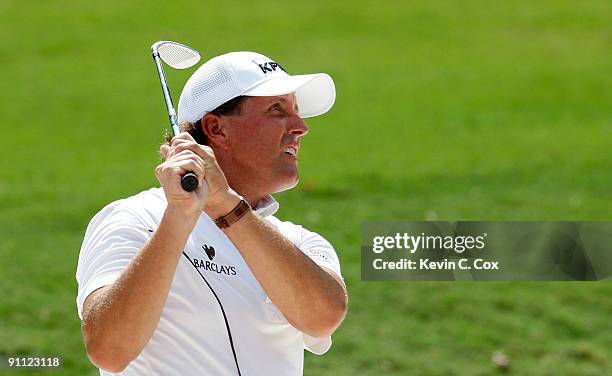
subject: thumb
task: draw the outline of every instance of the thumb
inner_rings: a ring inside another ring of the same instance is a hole
[[[170,150],[170,146],[166,145],[167,144],[162,144],[160,147],[160,153],[162,154],[163,160],[166,160],[169,152]]]

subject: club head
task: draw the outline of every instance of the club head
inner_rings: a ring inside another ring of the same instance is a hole
[[[184,69],[189,68],[198,63],[201,57],[199,53],[194,49],[188,46],[172,41],[160,41],[153,44],[151,48],[153,55],[158,54],[162,61],[163,61],[171,67],[177,69]]]

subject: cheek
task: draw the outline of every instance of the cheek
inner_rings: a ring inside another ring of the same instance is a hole
[[[280,137],[260,127],[247,126],[245,127],[235,135],[235,140],[232,151],[233,155],[240,155],[244,158],[252,160],[253,162],[268,159],[272,156],[278,154],[280,142]]]

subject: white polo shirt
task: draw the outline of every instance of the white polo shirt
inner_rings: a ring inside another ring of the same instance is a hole
[[[202,214],[189,238],[176,270],[170,290],[158,325],[152,337],[141,353],[120,375],[238,375],[238,366],[242,375],[301,375],[303,370],[303,350],[307,349],[316,354],[324,354],[331,347],[331,338],[313,338],[299,331],[290,325],[268,297],[233,244],[206,214]],[[78,285],[77,308],[81,320],[84,301],[91,292],[116,280],[152,235],[160,222],[167,203],[162,188],[153,188],[134,196],[111,203],[95,215],[88,226],[80,253],[76,275]],[[278,203],[270,196],[256,207],[256,212],[272,224],[317,264],[332,270],[341,277],[339,260],[332,246],[321,236],[292,223],[279,220],[272,215],[278,210]],[[113,375],[101,369],[100,375]]]

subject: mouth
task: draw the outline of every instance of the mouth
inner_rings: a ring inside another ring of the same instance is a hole
[[[296,148],[293,146],[288,146],[284,148],[283,147],[283,152],[288,155],[296,159],[297,159],[297,148]]]

